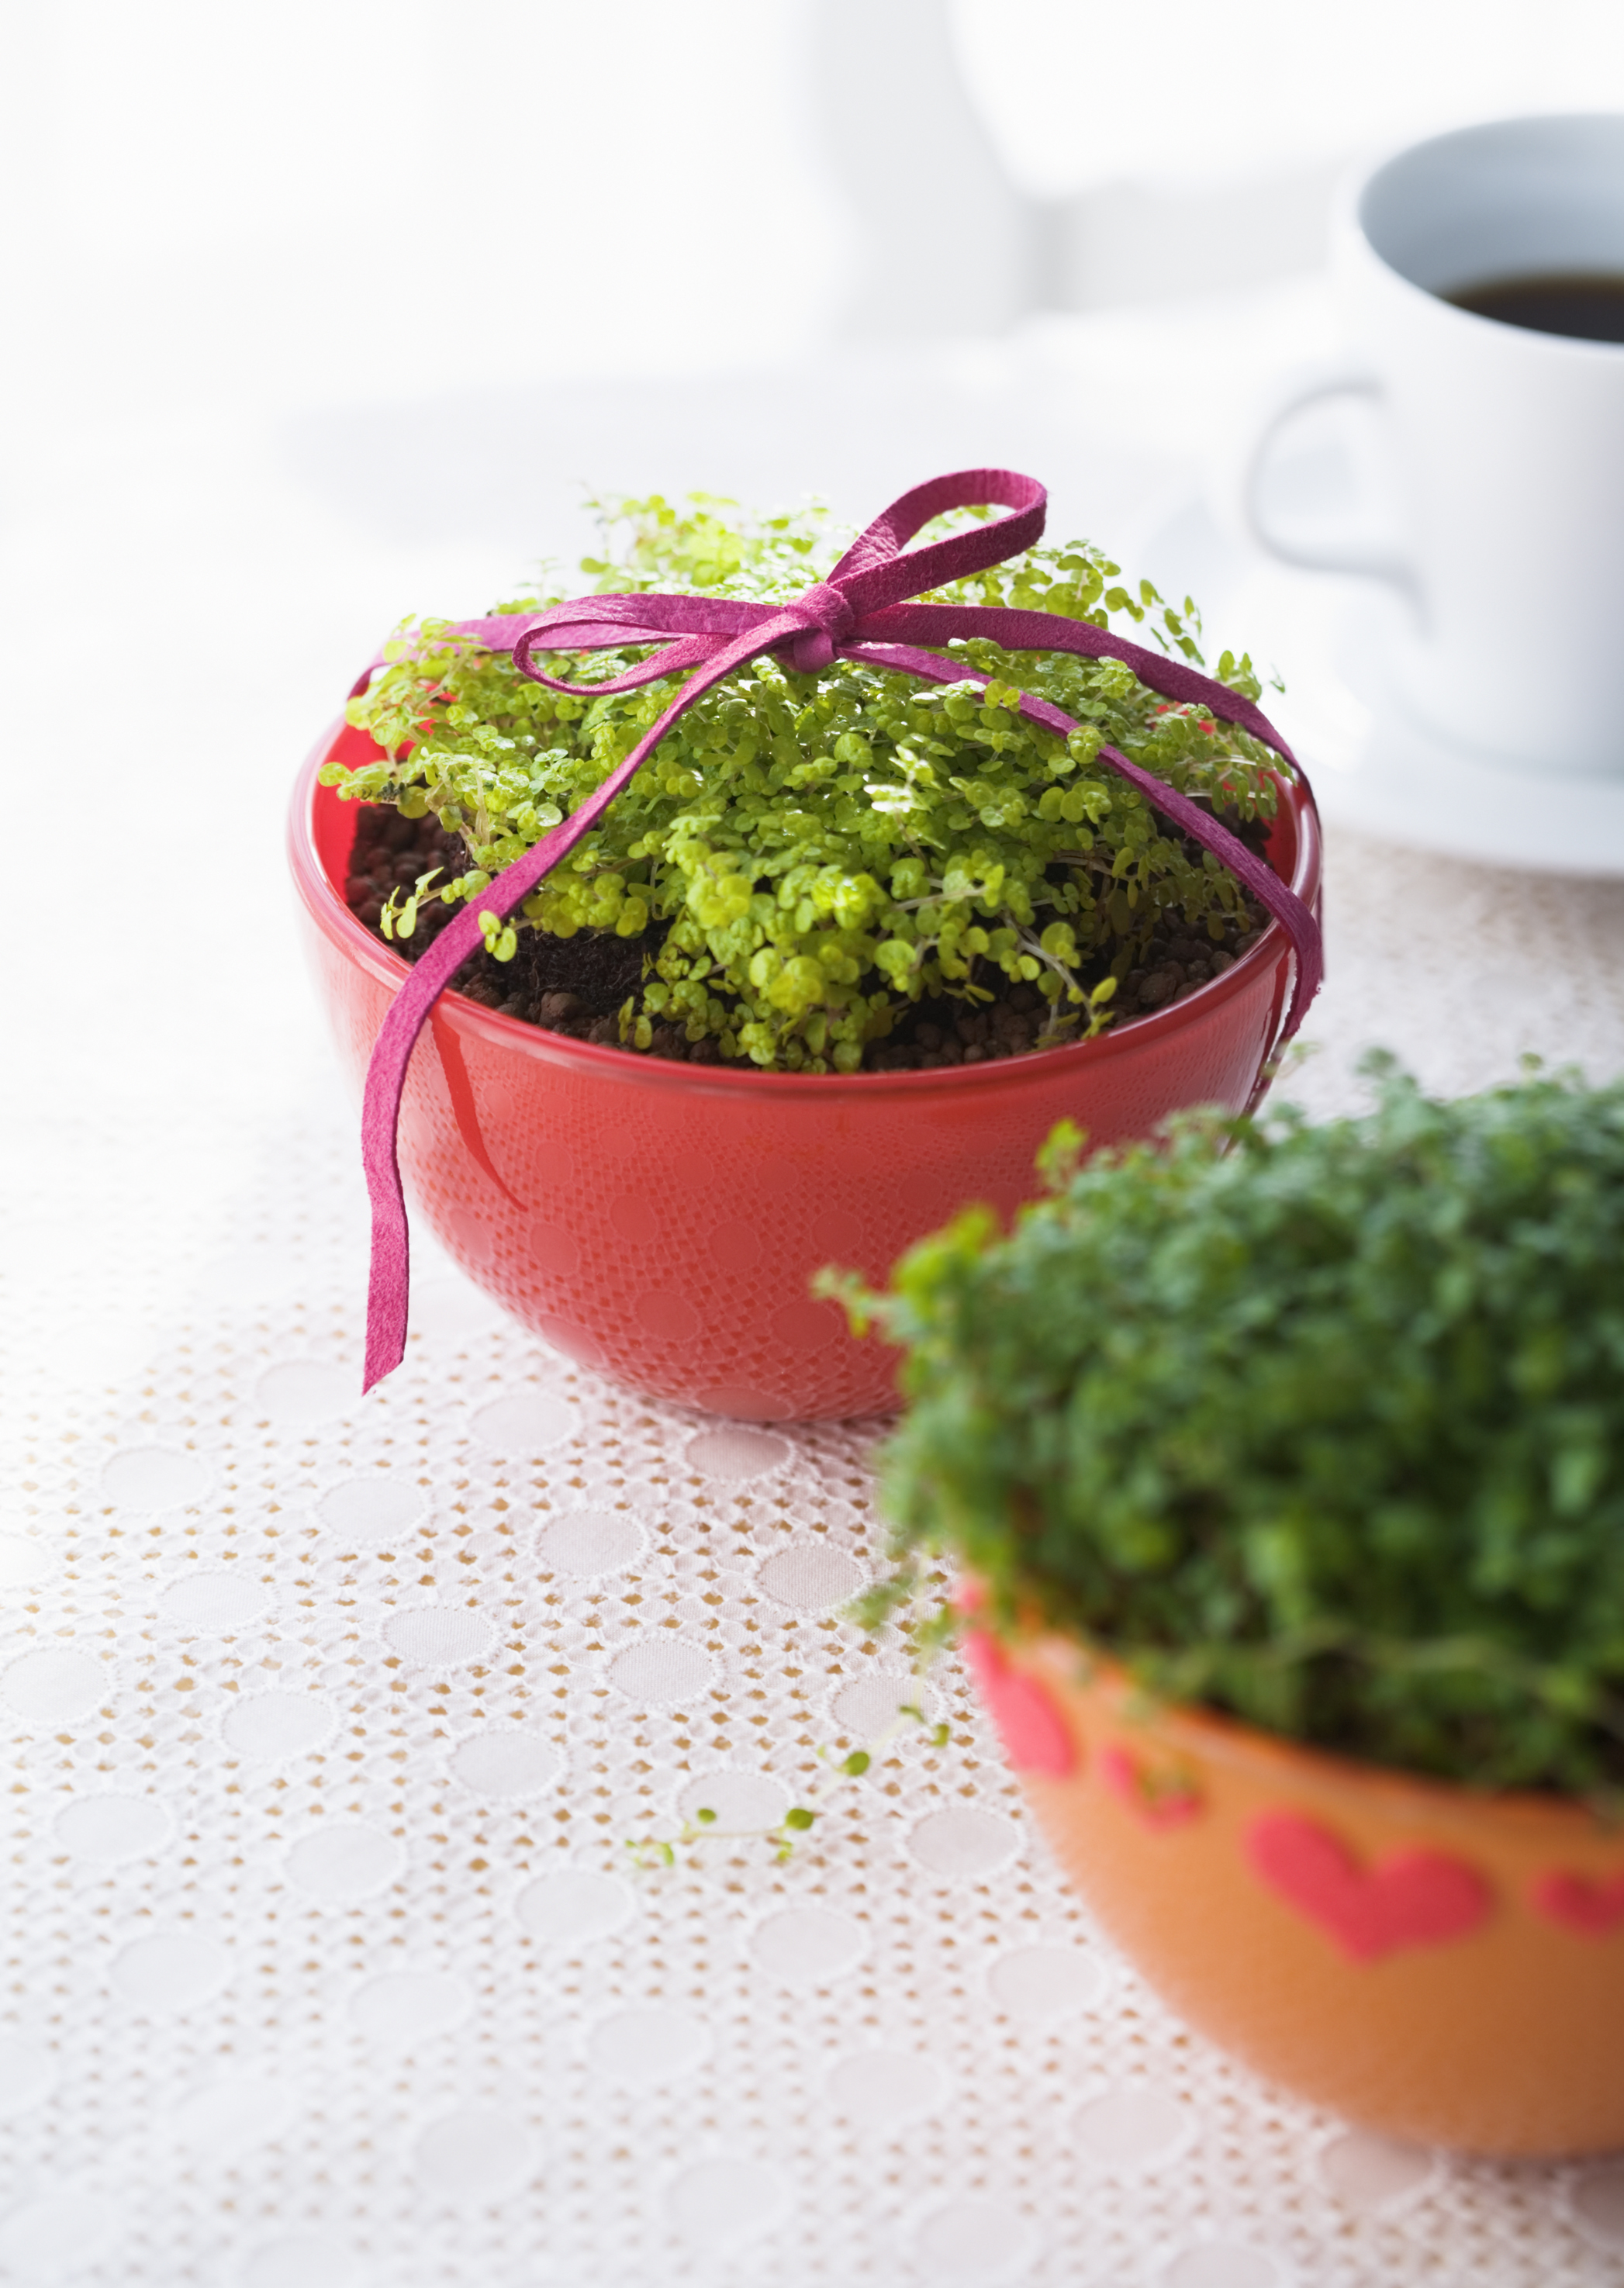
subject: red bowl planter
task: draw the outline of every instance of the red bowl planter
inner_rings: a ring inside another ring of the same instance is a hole
[[[1273,924],[1248,955],[1188,999],[1089,1043],[967,1069],[891,1075],[805,1076],[689,1066],[567,1039],[445,994],[412,1059],[400,1126],[400,1158],[408,1198],[468,1275],[550,1345],[631,1386],[712,1412],[758,1420],[836,1418],[892,1408],[897,1355],[877,1342],[852,1339],[836,1307],[808,1295],[812,1275],[832,1261],[882,1280],[902,1251],[974,1199],[1008,1213],[1034,1193],[1034,1156],[1058,1119],[1069,1116],[1097,1145],[1144,1136],[1180,1107],[1247,1105],[1280,1027],[1293,964],[1287,936]],[[350,914],[343,895],[356,812],[316,782],[321,762],[336,751],[352,760],[374,751],[364,733],[328,733],[298,775],[289,841],[309,953],[340,1052],[358,1096],[375,1035],[408,966]],[[1320,842],[1311,795],[1287,785],[1270,846],[1271,863],[1311,908],[1319,902]]]

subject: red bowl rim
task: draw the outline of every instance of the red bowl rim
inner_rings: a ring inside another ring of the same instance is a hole
[[[485,1008],[448,989],[439,1005],[461,1032],[469,1032],[497,1046],[612,1082],[708,1092],[744,1090],[796,1095],[808,1092],[827,1101],[889,1094],[923,1096],[1010,1085],[1042,1074],[1059,1080],[1081,1067],[1134,1052],[1203,1021],[1288,951],[1282,926],[1271,920],[1254,948],[1188,997],[1115,1031],[1033,1055],[998,1060],[981,1065],[895,1073],[774,1073],[690,1064],[569,1038]],[[340,717],[322,733],[296,779],[289,822],[289,855],[297,889],[317,927],[350,958],[392,992],[409,973],[409,964],[382,943],[353,915],[332,883],[318,854],[313,825],[319,771],[345,725]],[[1317,808],[1306,781],[1276,778],[1295,821],[1297,847],[1290,887],[1311,908],[1317,907],[1322,843]]]

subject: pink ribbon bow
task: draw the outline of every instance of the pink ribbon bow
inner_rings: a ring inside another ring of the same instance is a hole
[[[941,683],[987,682],[988,677],[922,647],[979,635],[1009,650],[1061,650],[1123,662],[1142,682],[1174,702],[1200,702],[1216,717],[1243,727],[1298,769],[1287,743],[1256,707],[1220,683],[1097,626],[1042,611],[903,600],[983,570],[1034,545],[1044,529],[1048,494],[1035,480],[1007,470],[973,470],[939,476],[901,496],[862,533],[825,580],[782,607],[701,595],[592,595],[529,614],[471,620],[455,628],[493,651],[507,650],[527,677],[572,696],[620,693],[691,668],[690,679],[630,755],[575,811],[467,903],[411,969],[386,1014],[372,1052],[363,1101],[362,1151],[373,1217],[364,1390],[388,1375],[404,1356],[408,1301],[408,1230],[395,1140],[406,1070],[420,1029],[457,967],[483,944],[482,913],[503,921],[590,830],[669,731],[704,692],[760,654],[776,652],[797,672],[815,672],[842,656]],[[1208,813],[1107,744],[1098,756],[1176,825],[1214,853],[1287,930],[1295,953],[1295,977],[1279,1047],[1295,1033],[1322,979],[1321,934],[1313,914],[1272,870]],[[661,648],[614,679],[582,687],[558,680],[532,663],[535,649],[573,652],[653,644]],[[951,510],[990,504],[1010,512],[905,555],[906,544],[931,520]],[[1022,694],[1019,711],[1064,736],[1078,726],[1058,707]]]

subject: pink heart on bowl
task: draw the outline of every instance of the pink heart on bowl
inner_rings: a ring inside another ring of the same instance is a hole
[[[1161,1831],[1182,1825],[1198,1815],[1202,1807],[1200,1791],[1195,1783],[1180,1773],[1147,1767],[1119,1743],[1103,1747],[1097,1759],[1100,1774],[1109,1789],[1123,1801],[1144,1824]]]
[[[1251,1823],[1245,1842],[1251,1866],[1266,1886],[1327,1933],[1347,1956],[1363,1964],[1405,1947],[1440,1944],[1465,1936],[1486,1919],[1493,1905],[1491,1887],[1472,1866],[1442,1854],[1423,1850],[1398,1852],[1372,1867],[1363,1866],[1336,1835],[1303,1815],[1283,1812],[1264,1814]]]
[[[1076,1768],[1077,1753],[1066,1724],[1041,1684],[1010,1665],[997,1641],[986,1632],[978,1630],[966,1633],[960,1647],[983,1703],[999,1731],[1008,1761],[1014,1771],[1029,1770],[1061,1778]]]
[[[1536,1879],[1530,1890],[1531,1903],[1544,1918],[1585,1937],[1604,1938],[1624,1923],[1624,1871],[1608,1879],[1598,1880],[1565,1871],[1553,1871]]]

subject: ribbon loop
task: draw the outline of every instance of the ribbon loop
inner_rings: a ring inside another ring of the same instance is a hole
[[[911,489],[883,512],[844,554],[830,575],[860,612],[867,612],[978,573],[1033,546],[1042,535],[1047,513],[1047,489],[1034,479],[1004,470],[971,470],[941,475]],[[1011,512],[905,555],[906,544],[935,518],[959,509],[1002,506]]]
[[[405,979],[375,1042],[363,1101],[362,1152],[374,1219],[364,1389],[392,1371],[405,1353],[409,1239],[395,1146],[400,1105],[412,1047],[439,995],[483,941],[482,914],[503,920],[583,838],[678,719],[703,693],[763,653],[782,653],[798,672],[818,672],[841,655],[940,683],[988,679],[932,647],[978,634],[1009,650],[1063,650],[1124,661],[1141,682],[1175,702],[1200,702],[1219,719],[1242,727],[1296,768],[1289,746],[1258,709],[1224,685],[1094,625],[1045,613],[954,603],[915,605],[907,600],[978,573],[1031,547],[1042,533],[1048,496],[1036,479],[996,468],[939,475],[898,498],[860,534],[828,576],[787,606],[725,598],[645,593],[584,597],[536,612],[463,622],[451,631],[511,656],[521,674],[558,692],[589,697],[627,691],[685,671],[694,671],[634,750],[570,815],[500,875],[441,932]],[[1292,995],[1273,1057],[1294,1035],[1321,980],[1322,951],[1318,920],[1290,888],[1208,812],[1106,744],[1097,757],[1180,830],[1212,852],[1286,928],[1296,957]],[[609,680],[584,685],[564,682],[536,665],[534,654],[645,647],[651,655]],[[907,544],[933,519],[956,510],[991,507],[1007,512],[909,552]],[[1077,727],[1058,707],[1022,695],[1019,711],[1064,736]],[[360,693],[381,659],[353,687]]]

